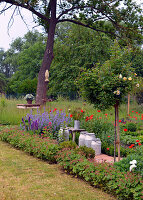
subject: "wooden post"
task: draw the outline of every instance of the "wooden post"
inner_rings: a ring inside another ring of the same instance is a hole
[[[116,105],[114,106],[115,108],[115,132],[114,145],[114,162],[116,162]]]
[[[127,113],[129,117],[129,115],[130,103],[130,94],[128,92],[128,110]]]
[[[119,109],[118,111],[119,106],[119,102],[118,101],[116,109],[116,113],[117,117],[116,116],[117,122],[117,141],[116,144],[117,142],[118,152],[118,161],[120,161],[120,139],[119,126]]]
[[[120,161],[120,141],[119,126],[119,108],[118,110],[119,106],[119,101],[116,101],[116,103],[114,107],[115,107],[115,134],[114,149],[114,162],[116,162],[116,145],[117,143],[118,151],[118,161]],[[117,136],[117,140],[116,138]]]

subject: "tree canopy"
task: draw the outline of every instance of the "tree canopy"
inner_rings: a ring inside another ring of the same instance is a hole
[[[68,22],[72,23],[92,29],[100,33],[100,32],[112,35],[112,37],[116,37],[120,39],[124,45],[128,43],[138,44],[142,42],[142,37],[141,33],[143,25],[143,18],[141,14],[142,11],[140,7],[135,4],[132,0],[121,0],[123,1],[115,0],[54,0],[0,0],[0,4],[4,7],[1,9],[0,13],[6,12],[9,8],[14,7],[14,12],[10,19],[12,23],[15,11],[23,18],[21,14],[21,8],[26,9],[33,13],[35,22],[42,25],[44,27],[47,34],[48,35],[47,40],[46,48],[44,54],[42,64],[38,76],[37,92],[36,97],[36,102],[39,103],[45,102],[46,96],[47,86],[47,82],[45,82],[45,71],[49,70],[54,57],[53,50],[55,34],[56,27],[58,23]],[[111,28],[105,24],[109,21],[112,25]]]

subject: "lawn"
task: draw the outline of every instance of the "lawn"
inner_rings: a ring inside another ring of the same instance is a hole
[[[39,159],[33,157],[19,150],[13,148],[9,145],[0,141],[0,172],[1,170],[0,177],[0,199],[3,200],[63,200],[101,200],[105,199],[108,200],[112,200],[117,199],[105,193],[101,190],[96,188],[91,187],[90,185],[85,182],[81,180],[68,175],[60,169],[59,165],[49,164]]]

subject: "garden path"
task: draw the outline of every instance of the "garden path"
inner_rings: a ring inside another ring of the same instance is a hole
[[[101,162],[99,163],[103,162],[114,163],[114,157],[106,155],[107,154],[101,154],[96,156],[95,156],[94,160],[97,162]],[[116,156],[116,161],[118,161],[118,159]],[[122,159],[122,158],[121,157],[121,159]]]

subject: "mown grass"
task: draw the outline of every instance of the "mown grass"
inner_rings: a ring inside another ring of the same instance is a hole
[[[68,175],[63,172],[58,165],[52,165],[38,159],[32,157],[23,152],[13,148],[9,145],[0,141],[0,172],[1,170],[0,177],[0,199],[3,200],[92,200],[102,200],[104,199],[109,200],[113,200],[117,198],[111,196],[96,188],[91,187],[85,182],[81,180],[74,177]]]

